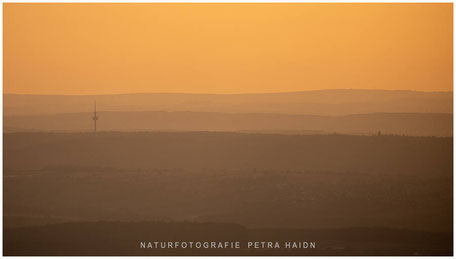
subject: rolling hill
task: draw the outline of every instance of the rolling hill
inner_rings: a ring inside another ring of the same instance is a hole
[[[235,113],[272,113],[326,115],[343,115],[385,112],[414,113],[453,113],[453,92],[391,91],[385,90],[348,90],[329,90],[294,92],[253,94],[233,94],[229,95],[203,94],[155,93],[108,95],[83,95],[79,96],[51,95],[30,95],[4,94],[4,115],[37,115],[61,113],[69,113],[92,112],[95,99],[101,111],[121,111],[125,112],[142,111],[185,111]]]

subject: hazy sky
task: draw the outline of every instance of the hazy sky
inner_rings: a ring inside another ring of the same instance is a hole
[[[252,4],[39,4],[5,3],[4,8],[4,93],[63,94],[93,94],[153,92],[227,93],[272,92],[343,88],[433,90],[452,91],[452,28],[452,4]]]

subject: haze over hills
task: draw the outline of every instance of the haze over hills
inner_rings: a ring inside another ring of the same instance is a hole
[[[354,171],[425,174],[450,171],[452,155],[452,138],[389,136],[308,135],[249,134],[214,132],[100,132],[96,134],[90,133],[12,133],[4,135],[4,167],[21,170],[36,169],[65,165],[69,166],[90,167],[95,166],[125,169],[134,168],[152,169],[167,168],[230,170],[251,170],[255,169],[272,170],[297,170]]]
[[[68,113],[91,112],[93,108],[93,104],[96,99],[100,111],[121,111],[125,112],[138,111],[186,111],[209,112],[238,113],[275,113],[321,115],[342,115],[384,112],[415,113],[452,113],[453,108],[453,92],[390,91],[386,90],[348,90],[326,90],[297,92],[246,94],[231,94],[227,95],[209,94],[151,93],[135,94],[109,95],[83,95],[79,96],[59,95],[28,95],[4,94],[4,115],[8,116],[15,115],[37,115],[61,113]]]
[[[167,220],[200,222],[229,222],[257,228],[290,228],[335,229],[355,227],[412,229],[421,231],[446,232],[452,231],[452,138],[389,136],[304,135],[295,136],[285,135],[206,132],[153,132],[135,133],[131,132],[69,133],[28,133],[4,134],[4,215],[9,218],[4,225],[56,223],[64,221],[131,221]]]
[[[161,111],[139,112],[110,112],[102,111],[97,113],[100,119],[97,127],[99,131],[233,131],[265,133],[298,134],[330,134],[334,133],[372,135],[380,131],[384,134],[393,134],[419,136],[452,136],[452,115],[441,113],[437,114],[425,113],[382,113],[336,116],[296,115],[285,114],[237,113],[191,112],[167,112]],[[34,131],[68,131],[72,132],[81,131],[93,131],[92,113],[70,113],[66,114],[59,114],[32,116],[4,116],[5,132]]]
[[[100,118],[98,129],[102,131],[235,131],[304,134],[324,134],[331,133],[354,134],[373,134],[379,131],[388,134],[401,134],[419,136],[452,136],[452,92],[432,92],[369,90],[328,90],[278,93],[221,95],[215,94],[183,94],[161,93],[139,94],[67,96],[61,95],[24,95],[8,94],[4,95],[4,128],[5,132],[26,131],[91,131],[93,127],[91,118],[95,99]]]
[[[282,228],[295,233],[299,229],[314,229],[326,231],[332,236],[341,228],[370,228],[378,236],[386,229],[405,229],[413,232],[413,236],[439,245],[428,254],[448,254],[452,247],[448,239],[427,235],[427,231],[446,237],[452,229],[452,134],[452,92],[375,91],[367,90],[330,90],[292,93],[236,95],[164,94],[139,94],[92,96],[48,96],[4,95],[4,139],[5,225],[8,229],[6,246],[10,254],[40,253],[28,244],[45,243],[52,247],[68,247],[55,254],[71,254],[74,248],[65,244],[74,242],[78,230],[88,224],[96,228],[96,233],[114,233],[118,226],[132,222],[171,221],[227,223],[262,229]],[[383,236],[381,245],[366,254],[393,251],[389,236]],[[401,237],[410,248],[397,253],[411,254],[419,250],[420,244],[412,244],[409,237]],[[98,133],[93,134],[93,103],[97,99]],[[359,246],[364,251],[371,248],[371,241],[362,244],[356,240],[345,247]],[[47,225],[73,221],[79,226],[70,231],[63,225]],[[121,221],[103,229],[102,221]],[[265,238],[276,236],[261,231]],[[57,246],[52,240],[65,241]],[[100,239],[102,244],[111,244],[105,239]],[[18,247],[16,240],[25,240]],[[52,233],[51,239],[42,233]],[[363,241],[367,234],[361,232]],[[57,239],[55,233],[63,233]]]
[[[164,3],[104,4],[39,4],[8,3],[4,6],[3,185],[3,254],[11,256],[152,255],[340,255],[409,255],[453,255],[454,200],[453,169],[453,4],[402,4],[232,3],[168,4]],[[314,242],[317,248],[289,247],[286,243]],[[241,248],[223,248],[218,245],[229,241],[242,242]],[[262,243],[261,247],[245,247],[248,242]],[[151,247],[148,242],[168,244]],[[269,247],[273,242],[281,243],[281,247]]]

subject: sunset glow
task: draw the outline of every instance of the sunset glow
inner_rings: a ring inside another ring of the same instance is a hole
[[[39,94],[98,94],[164,92],[205,93],[239,93],[300,91],[322,89],[395,89],[429,91],[452,91],[453,62],[452,57],[452,4],[201,4],[32,4],[6,3],[4,7],[4,93]]]

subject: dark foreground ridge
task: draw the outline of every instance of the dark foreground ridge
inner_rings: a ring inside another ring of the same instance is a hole
[[[32,227],[10,228],[4,230],[4,255],[155,255],[452,255],[452,233],[435,233],[393,229],[377,228],[327,229],[323,230],[288,229],[249,229],[237,224],[225,223],[201,223],[139,222],[135,223],[119,222],[78,222]],[[192,248],[147,248],[148,243],[161,242],[240,242],[240,248]],[[315,242],[315,248],[285,248],[285,242]],[[261,248],[261,241],[278,243],[281,248]],[[258,242],[258,248],[248,247],[248,242]],[[141,248],[141,242],[145,242],[146,248]]]

